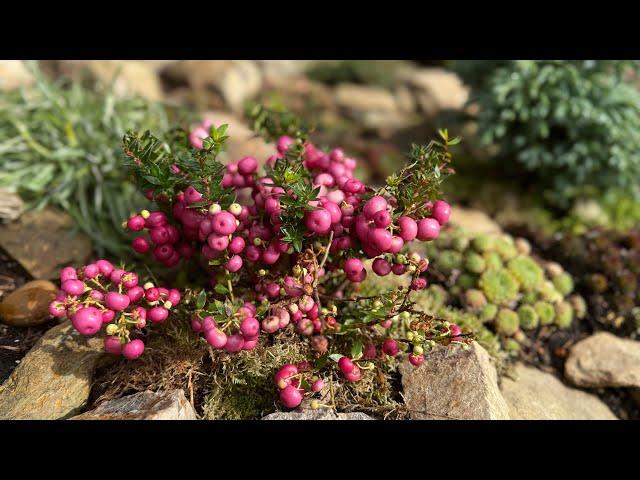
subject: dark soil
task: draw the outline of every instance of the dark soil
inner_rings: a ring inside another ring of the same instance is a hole
[[[56,325],[56,320],[36,327],[26,328],[18,328],[6,325],[0,323],[0,384],[4,381],[17,366],[22,358],[37,341],[51,326]],[[12,259],[0,246],[0,302],[10,293],[32,279],[28,272],[17,262]]]

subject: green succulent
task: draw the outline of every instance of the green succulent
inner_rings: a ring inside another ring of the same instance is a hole
[[[503,268],[504,264],[502,259],[498,253],[493,251],[488,251],[483,255],[485,260],[486,269],[496,269]]]
[[[462,268],[462,255],[460,252],[453,250],[445,250],[436,255],[434,262],[438,269],[444,273],[447,274],[451,273],[454,270]]]
[[[518,314],[520,326],[524,329],[527,330],[535,329],[539,323],[539,317],[534,307],[527,305],[522,305],[518,310]]]
[[[494,304],[488,303],[481,309],[478,315],[480,321],[484,323],[494,320],[496,316],[498,311],[498,307]]]
[[[491,235],[487,234],[481,234],[474,238],[471,243],[474,249],[480,253],[483,253],[492,249],[494,245],[495,238]]]
[[[486,263],[483,257],[477,253],[473,252],[468,252],[465,258],[465,268],[469,271],[473,273],[479,274],[483,272],[486,267]]]
[[[524,291],[532,291],[541,284],[544,279],[544,270],[538,265],[536,261],[529,257],[521,255],[509,261],[507,267],[510,273],[518,280]]]
[[[512,237],[505,235],[503,235],[495,239],[494,244],[494,250],[499,254],[501,258],[505,260],[509,260],[515,257],[518,253]]]
[[[508,305],[517,299],[519,288],[518,280],[510,273],[505,269],[491,269],[486,271],[480,276],[479,285],[488,300],[492,303],[499,305]]]
[[[557,303],[563,299],[562,295],[557,291],[555,287],[551,281],[544,281],[537,290],[542,300],[552,303]]]
[[[564,301],[556,304],[555,307],[555,325],[562,329],[566,329],[570,327],[572,323],[574,315],[573,308],[569,302]]]
[[[451,244],[453,249],[459,252],[461,252],[465,251],[468,247],[470,243],[470,239],[465,235],[460,234],[462,235],[456,236],[452,239],[452,240]]]
[[[477,282],[477,276],[467,273],[463,273],[457,278],[456,285],[465,290],[471,288],[475,286]]]
[[[536,302],[538,298],[538,294],[534,291],[529,291],[524,293],[521,299],[521,303],[524,304],[530,305]]]
[[[572,277],[567,273],[563,273],[559,275],[554,277],[552,281],[557,290],[564,296],[568,295],[572,292],[574,287],[574,283]]]
[[[514,335],[518,331],[519,325],[519,318],[517,313],[512,310],[505,308],[501,308],[498,313],[494,323],[495,328],[497,333],[502,335],[509,336]]]
[[[481,290],[475,289],[469,289],[465,291],[464,299],[464,303],[466,307],[470,310],[474,312],[478,312],[487,304],[487,300],[485,296]]]
[[[547,302],[543,301],[539,301],[534,304],[534,308],[539,318],[539,323],[542,325],[549,325],[553,323],[555,318],[555,310],[553,305]]]
[[[518,354],[521,348],[520,345],[516,340],[512,338],[509,338],[504,341],[503,345],[505,350],[512,354]]]

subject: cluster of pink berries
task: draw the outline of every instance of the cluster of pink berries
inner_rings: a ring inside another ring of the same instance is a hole
[[[260,331],[260,322],[255,318],[256,308],[251,302],[246,302],[238,310],[223,323],[219,324],[212,316],[207,316],[203,318],[197,316],[192,319],[191,326],[194,331],[203,334],[207,343],[216,349],[223,349],[229,353],[235,353],[245,350],[253,350],[257,344]]]
[[[285,364],[278,370],[274,377],[274,382],[279,390],[279,397],[282,404],[287,408],[295,408],[300,405],[306,393],[312,395],[321,391],[324,387],[324,380],[312,374],[311,365],[307,361],[296,364]],[[302,379],[307,380],[303,383],[309,384],[309,392],[305,392]]]
[[[144,351],[144,342],[139,338],[131,339],[132,332],[142,333],[147,325],[147,320],[157,324],[163,322],[168,318],[170,309],[179,303],[181,296],[177,289],[156,288],[151,284],[139,285],[139,275],[113,266],[109,261],[102,259],[77,269],[70,267],[62,268],[60,275],[61,289],[49,306],[49,313],[55,317],[66,317],[70,319],[74,328],[82,335],[91,336],[98,332],[106,324],[105,350],[110,353],[123,356],[128,359],[137,359]]]

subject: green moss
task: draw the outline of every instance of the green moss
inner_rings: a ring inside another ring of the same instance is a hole
[[[516,300],[519,288],[519,284],[515,277],[509,273],[506,269],[495,269],[486,271],[480,276],[479,285],[488,300],[492,303],[499,305],[507,305]]]
[[[497,333],[502,335],[509,336],[514,335],[518,331],[519,325],[519,321],[518,314],[512,310],[505,308],[501,308],[497,315],[494,323],[495,327]]]
[[[480,253],[483,253],[492,249],[494,245],[495,239],[494,237],[488,234],[482,234],[472,239],[472,245],[475,250]]]
[[[539,317],[536,311],[532,306],[528,305],[523,305],[518,309],[518,313],[519,321],[521,327],[526,330],[534,329],[538,326],[539,322]]]
[[[469,271],[473,273],[480,274],[485,270],[486,266],[485,260],[482,256],[477,253],[473,252],[468,252],[465,257],[465,268]]]
[[[553,278],[553,283],[557,290],[564,296],[568,295],[572,292],[574,287],[574,283],[572,277],[567,273],[563,273]]]
[[[520,352],[520,345],[515,339],[509,338],[504,341],[503,345],[505,350],[510,353],[512,354],[516,354]]]
[[[551,281],[544,281],[537,290],[542,300],[552,303],[556,303],[563,300],[563,296],[556,289]]]
[[[555,318],[555,310],[552,304],[543,301],[539,301],[534,304],[534,308],[539,318],[539,323],[542,325],[549,325],[553,323]]]
[[[484,323],[494,320],[498,312],[498,307],[494,304],[488,303],[480,311],[478,316],[480,321]]]
[[[431,284],[428,288],[414,292],[412,298],[425,312],[433,312],[445,305],[449,297],[448,293],[442,286],[435,284]]]
[[[531,305],[536,302],[538,298],[538,294],[537,293],[533,291],[529,291],[524,293],[521,299],[521,303],[524,304]]]
[[[540,285],[544,279],[544,270],[530,257],[521,255],[510,260],[507,267],[510,273],[518,280],[524,291],[532,291]]]
[[[461,252],[465,251],[468,247],[470,243],[470,241],[468,237],[462,234],[461,234],[457,236],[454,236],[451,242],[451,245],[453,249],[459,252]]]
[[[555,305],[555,325],[562,329],[566,329],[570,327],[573,321],[574,313],[573,308],[570,303],[564,301]]]
[[[489,252],[485,252],[484,256],[486,267],[486,269],[494,269],[503,268],[504,264],[500,255],[496,252],[491,251]]]
[[[487,303],[487,299],[481,290],[475,289],[469,289],[465,292],[464,299],[464,303],[467,308],[468,309],[474,312],[481,310]]]

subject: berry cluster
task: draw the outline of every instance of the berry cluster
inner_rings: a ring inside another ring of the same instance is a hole
[[[97,333],[106,325],[105,350],[110,353],[123,356],[131,360],[138,358],[144,351],[144,342],[141,338],[131,339],[132,333],[142,334],[149,320],[154,323],[162,323],[168,318],[170,309],[179,303],[181,298],[180,292],[176,289],[156,288],[150,282],[140,287],[138,274],[113,266],[109,261],[102,259],[77,269],[70,267],[62,268],[60,275],[61,289],[49,306],[49,313],[55,317],[66,317],[70,319],[74,328],[82,335],[91,336]]]
[[[275,377],[284,406],[297,406],[305,395],[312,395],[323,388],[319,375],[328,358],[340,363],[339,370],[348,382],[357,382],[368,371],[405,351],[413,365],[418,366],[424,361],[423,352],[437,344],[463,340],[458,327],[429,318],[414,309],[409,294],[427,287],[428,260],[406,250],[411,241],[434,241],[450,217],[450,206],[439,198],[439,182],[447,173],[449,139],[443,131],[444,143],[433,142],[427,147],[413,146],[409,165],[377,190],[367,186],[354,176],[356,161],[338,148],[325,152],[297,132],[275,137],[277,152],[266,160],[264,175],[258,172],[258,160],[249,156],[222,166],[215,159],[222,147],[226,126],[215,127],[211,122],[204,122],[187,135],[191,148],[186,150],[183,138],[174,144],[163,143],[148,133],[143,135],[129,134],[125,137],[125,151],[141,185],[160,208],[154,212],[142,211],[128,219],[126,227],[135,233],[146,229],[149,235],[134,238],[132,246],[137,253],[149,254],[167,267],[175,267],[183,260],[196,264],[209,280],[206,287],[184,301],[194,330],[212,347],[232,354],[255,349],[262,334],[269,336],[287,328],[306,338],[316,361],[299,365],[286,365]],[[369,297],[357,297],[367,275],[366,263],[377,276],[410,275],[409,286]],[[351,349],[350,357],[341,354],[345,349]]]

